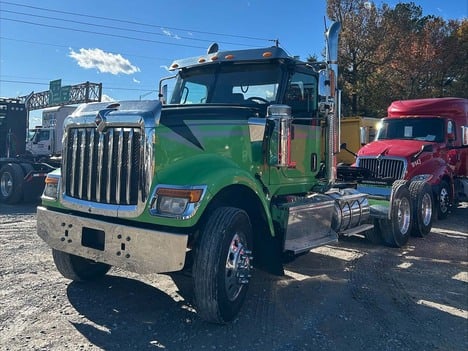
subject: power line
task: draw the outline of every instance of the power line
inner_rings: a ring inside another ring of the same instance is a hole
[[[105,28],[115,30],[125,31],[143,34],[155,35],[159,36],[168,37],[167,34],[145,31],[134,29],[117,27],[113,26],[105,25],[101,23],[98,24],[73,20],[47,16],[45,16],[34,14],[30,14],[22,12],[0,9],[0,12],[8,13],[27,16],[45,19],[50,20],[63,21],[69,23],[101,28]],[[212,42],[212,40],[201,39],[189,37],[182,36],[178,36],[178,38],[195,41],[204,42]],[[252,46],[243,43],[221,42],[220,43],[224,44],[244,46]]]
[[[205,49],[205,47],[190,45],[165,42],[148,39],[131,37],[129,36],[113,34],[106,33],[102,33],[81,29],[62,27],[63,26],[50,25],[15,19],[0,17],[1,20],[21,23],[35,25],[43,27],[58,29],[67,30],[76,32],[85,33],[96,35],[100,35],[110,37],[114,37],[124,39],[134,40],[153,43],[168,45],[176,46],[180,46],[201,49]]]
[[[0,1],[2,3],[14,6],[23,7],[29,8],[42,11],[52,12],[69,15],[82,17],[91,18],[102,20],[115,21],[120,23],[124,23],[149,27],[156,28],[168,28],[166,29],[185,31],[202,34],[206,34],[220,36],[231,37],[235,38],[244,39],[264,41],[268,41],[271,39],[246,36],[236,35],[224,33],[217,33],[205,31],[200,31],[196,30],[171,27],[166,26],[143,23],[121,19],[112,18],[92,15],[91,14],[75,13],[65,11],[49,9],[48,8],[32,6],[32,5],[19,4],[6,1]]]

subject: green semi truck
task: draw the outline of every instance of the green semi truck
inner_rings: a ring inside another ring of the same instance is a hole
[[[110,104],[94,103],[80,105],[64,123],[63,161],[61,169],[49,174],[37,217],[38,235],[51,247],[56,268],[67,278],[79,281],[101,278],[113,266],[139,273],[161,273],[188,270],[192,275],[197,314],[204,320],[221,324],[233,320],[241,309],[255,266],[281,275],[284,260],[306,253],[312,248],[336,241],[342,235],[367,235],[372,241],[383,236],[394,246],[402,246],[413,227],[413,205],[406,184],[397,184],[389,197],[360,194],[350,182],[342,183],[337,179],[336,154],[339,150],[338,131],[337,49],[340,23],[333,23],[326,33],[328,63],[313,64],[297,60],[278,47],[220,52],[215,44],[202,56],[175,61],[170,67],[175,73],[171,97],[167,93],[167,78],[160,82],[160,101],[123,101]],[[321,150],[323,135],[327,139],[325,150]]]

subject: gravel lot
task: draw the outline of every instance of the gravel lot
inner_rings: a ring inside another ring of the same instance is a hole
[[[468,203],[463,203],[447,220],[436,222],[432,231],[426,238],[412,238],[404,249],[395,249],[373,245],[356,236],[335,244],[316,249],[286,266],[286,276],[278,277],[256,270],[243,311],[235,321],[225,326],[212,325],[199,320],[192,304],[193,299],[189,276],[180,273],[171,275],[136,275],[113,268],[102,281],[82,284],[68,281],[56,271],[48,246],[36,235],[36,208],[34,204],[15,206],[0,205],[0,350],[263,350],[267,351],[330,350],[468,350]]]

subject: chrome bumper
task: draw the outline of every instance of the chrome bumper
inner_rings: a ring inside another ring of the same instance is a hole
[[[143,229],[122,225],[51,211],[43,207],[37,207],[37,233],[49,246],[55,249],[138,273],[159,273],[177,271],[183,268],[185,259],[188,236],[184,234],[176,234],[160,231]]]

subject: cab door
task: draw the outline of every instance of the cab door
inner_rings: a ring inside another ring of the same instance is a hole
[[[271,170],[270,184],[287,183],[309,183],[311,177],[315,177],[319,169],[320,160],[321,138],[321,129],[318,117],[318,85],[317,76],[305,71],[303,72],[295,72],[290,78],[284,94],[282,104],[290,106],[292,116],[290,138],[290,159],[289,166]]]

